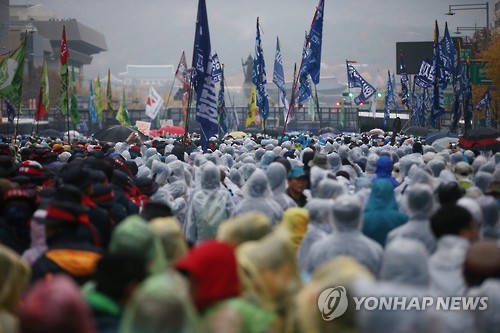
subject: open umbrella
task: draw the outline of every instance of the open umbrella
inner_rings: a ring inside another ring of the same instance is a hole
[[[39,136],[44,137],[60,138],[62,136],[61,132],[55,129],[46,129],[39,132]]]
[[[437,152],[439,152],[445,149],[449,148],[449,145],[458,143],[459,140],[458,137],[443,137],[437,139],[432,142],[431,146],[435,148]]]
[[[115,142],[121,142],[126,141],[130,134],[134,132],[138,134],[141,140],[148,140],[149,138],[139,131],[129,126],[118,125],[114,125],[106,129],[101,130],[93,136],[100,141]]]
[[[500,131],[493,128],[487,127],[480,127],[467,131],[465,135],[459,139],[459,144],[461,148],[467,149],[484,151],[493,150],[500,150]]]
[[[323,127],[325,128],[321,128],[318,132],[318,134],[331,133],[335,134],[339,134],[343,133],[338,129],[333,127]]]
[[[185,130],[183,127],[179,126],[167,126],[156,130],[152,130],[150,131],[150,135],[154,136],[169,135],[183,135],[185,134]]]
[[[417,126],[412,126],[403,131],[404,133],[419,137],[426,137],[428,133],[428,129],[423,127]]]
[[[385,133],[385,131],[379,128],[373,128],[375,129],[371,129],[368,133],[370,135],[384,135]]]
[[[426,144],[431,145],[432,145],[432,143],[439,139],[447,137],[450,138],[458,138],[458,136],[456,133],[452,133],[446,130],[444,131],[437,131],[428,133],[425,139]]]

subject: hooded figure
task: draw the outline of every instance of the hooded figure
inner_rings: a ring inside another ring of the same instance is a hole
[[[364,216],[363,233],[367,236],[377,241],[380,245],[384,246],[386,241],[387,235],[390,231],[405,223],[408,219],[407,216],[399,211],[397,203],[395,199],[393,184],[389,180],[383,179],[374,179],[371,192],[367,203],[364,208]]]
[[[494,197],[490,196],[483,196],[478,202],[481,208],[483,217],[483,223],[481,226],[481,239],[488,240],[500,240],[500,224],[499,226],[500,218],[500,214],[499,210],[498,205]]]
[[[226,190],[221,188],[221,180],[219,168],[211,162],[206,162],[202,168],[199,181],[201,190],[192,192],[188,200],[188,205],[186,219],[184,226],[184,233],[188,242],[194,243],[213,238],[215,238],[220,223],[231,216],[234,206],[230,193]]]
[[[193,299],[198,312],[202,315],[202,322],[209,332],[225,332],[229,328],[234,329],[239,332],[258,333],[268,331],[274,318],[272,314],[257,307],[241,298],[242,287],[238,271],[237,261],[233,247],[228,244],[212,240],[208,240],[194,247],[187,255],[176,262],[174,267],[188,278],[191,284],[191,288],[194,292]],[[224,321],[219,318],[226,318]]]
[[[281,219],[283,212],[282,208],[272,197],[272,193],[270,188],[268,179],[264,171],[259,169],[254,172],[251,177],[247,180],[243,189],[245,198],[239,202],[234,209],[233,216],[235,216],[245,212],[254,211],[258,211],[263,213],[269,217],[272,221],[273,225],[276,225]]]
[[[359,198],[355,195],[342,195],[335,201],[335,205],[332,207],[335,231],[331,234],[315,242],[311,248],[307,262],[306,271],[310,273],[323,264],[336,257],[344,255],[353,257],[368,268],[373,273],[377,275],[379,268],[383,251],[381,245],[370,239],[361,233],[360,229],[363,221],[363,212]]]
[[[413,184],[405,195],[407,204],[407,210],[409,218],[408,222],[392,230],[388,235],[386,243],[389,243],[394,240],[400,238],[408,238],[420,241],[425,247],[430,255],[433,253],[436,247],[436,239],[430,227],[430,218],[434,210],[434,199],[432,190],[427,184]]]
[[[297,207],[296,203],[286,194],[287,180],[287,172],[285,168],[282,163],[274,162],[267,167],[266,174],[273,194],[272,196],[274,200],[276,200],[283,210],[285,210],[291,207]]]
[[[399,183],[393,176],[392,178],[393,164],[391,158],[390,158],[386,156],[380,156],[376,161],[375,177],[373,177],[372,182],[374,182],[378,179],[382,179],[381,178],[389,180],[393,186],[393,188],[396,188],[399,184]]]

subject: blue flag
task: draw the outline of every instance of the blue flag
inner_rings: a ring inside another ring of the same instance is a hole
[[[386,130],[388,126],[388,122],[390,118],[390,108],[393,104],[392,100],[393,100],[394,96],[393,94],[393,90],[391,78],[390,71],[388,71],[388,79],[386,83],[386,89],[385,98],[384,111],[383,126]]]
[[[88,108],[90,120],[91,125],[92,124],[96,124],[97,122],[97,113],[95,100],[94,93],[92,85],[92,80],[90,83],[90,88],[89,103]]]
[[[219,60],[217,53],[215,53],[212,57],[212,78],[214,82],[215,83],[221,81],[222,77],[222,67]]]
[[[205,0],[199,0],[193,54],[193,61],[192,66],[194,70],[193,77],[193,83],[196,94],[196,120],[200,123],[201,135],[201,146],[204,152],[208,147],[208,140],[218,132],[217,101],[216,90],[212,78],[212,73],[211,46],[206,5]]]
[[[455,76],[456,60],[456,55],[457,53],[448,29],[447,23],[445,23],[445,27],[444,36],[441,42],[441,50],[442,48],[441,57],[442,65],[445,77],[445,78],[441,84],[442,89],[446,89],[449,80]]]
[[[276,50],[275,58],[274,62],[273,81],[278,88],[281,94],[281,104],[287,107],[286,94],[285,83],[283,63],[280,46],[279,37],[277,37]]]
[[[347,70],[348,87],[351,88],[357,87],[361,87],[361,93],[354,100],[355,104],[358,105],[364,102],[373,95],[376,91],[374,87],[370,84],[359,74],[355,68],[350,62],[346,60]]]
[[[310,31],[308,35],[308,42],[306,46],[306,50],[303,62],[305,70],[311,77],[312,82],[317,85],[320,80],[321,52],[322,44],[323,19],[324,13],[324,0],[320,0],[314,16]]]
[[[222,138],[228,131],[228,120],[225,102],[224,77],[223,69],[221,66],[221,71],[220,88],[218,98],[218,106],[219,128],[219,137]]]
[[[486,127],[491,127],[491,119],[490,104],[491,98],[490,93],[488,88],[487,90],[480,101],[476,106],[476,110],[481,110],[485,107],[486,107],[485,124]]]
[[[442,88],[441,83],[445,80],[442,63],[441,54],[441,46],[439,42],[439,30],[437,20],[435,21],[434,36],[433,66],[434,67],[433,100],[432,112],[431,117],[431,123],[432,127],[436,127],[436,121],[440,116],[444,114],[444,97]]]
[[[396,84],[395,75],[393,72],[392,77],[391,85],[392,91],[393,96],[391,102],[392,103],[391,105],[394,109],[398,108],[398,97],[396,89]]]
[[[309,77],[309,73],[308,73],[305,60],[307,51],[307,43],[308,37],[307,32],[304,40],[302,56],[303,58],[301,65],[302,65],[299,72],[299,84],[297,96],[297,100],[299,104],[308,99],[312,98],[312,92]]]
[[[12,124],[14,123],[14,121],[16,113],[16,108],[14,104],[8,99],[6,99],[4,100],[7,112],[7,114],[8,122]]]
[[[265,121],[268,117],[269,113],[268,94],[266,85],[267,85],[264,56],[263,51],[261,44],[260,31],[259,20],[257,17],[256,31],[255,58],[254,56],[252,83],[255,84],[257,92],[257,100],[258,112]]]
[[[401,89],[401,93],[402,99],[401,99],[403,106],[407,108],[408,109],[410,108],[409,104],[408,87],[408,77],[406,67],[404,61],[404,57],[402,52],[400,52],[400,75]]]

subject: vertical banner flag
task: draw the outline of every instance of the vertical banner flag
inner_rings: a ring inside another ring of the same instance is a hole
[[[354,99],[355,104],[358,105],[364,102],[369,98],[375,93],[375,88],[364,79],[357,71],[350,61],[346,60],[347,70],[348,87],[351,88],[357,87],[361,87],[361,91],[359,95]]]
[[[10,57],[7,57],[0,62],[0,97],[4,98],[7,106],[7,111],[9,122],[13,123],[16,110],[20,110],[21,106],[22,86],[23,82],[24,64],[24,59],[26,47],[26,36],[23,42],[14,52]]]
[[[391,78],[390,73],[390,71],[388,71],[388,77],[386,85],[386,90],[384,108],[383,128],[386,130],[388,127],[388,122],[390,118],[390,108],[392,104],[393,106],[392,100],[394,96],[393,94]]]
[[[72,65],[71,83],[71,87],[70,89],[71,93],[70,108],[69,112],[71,119],[71,120],[74,125],[78,125],[80,122],[80,114],[78,108],[78,102],[76,96],[76,79],[75,75],[74,66]]]
[[[130,121],[128,112],[127,107],[125,90],[123,87],[122,92],[122,100],[117,113],[116,118],[121,125],[130,125]]]
[[[267,83],[263,50],[261,44],[259,18],[257,18],[256,29],[255,58],[254,56],[252,83],[256,86],[257,94],[257,104],[259,113],[264,120],[268,119],[269,113],[268,95],[267,88]]]
[[[309,78],[309,74],[307,70],[305,59],[306,58],[307,46],[308,36],[306,32],[303,47],[303,51],[302,56],[301,67],[299,71],[299,85],[297,95],[297,101],[299,105],[298,108],[303,107],[303,102],[307,100],[312,98],[312,92]]]
[[[67,60],[69,56],[69,51],[67,47],[65,27],[63,24],[62,36],[60,48],[60,64],[61,62],[60,71],[61,80],[60,97],[60,112],[66,116],[68,112],[68,99],[69,93],[68,89],[69,83],[69,73]]]
[[[216,52],[212,57],[212,79],[214,83],[220,82],[222,78],[222,67],[217,54]]]
[[[211,45],[206,4],[205,0],[199,0],[193,53],[193,61],[192,66],[194,70],[193,77],[193,83],[196,94],[196,120],[200,123],[201,137],[201,144],[203,151],[207,151],[209,138],[216,134],[218,130],[217,113],[217,100],[215,86],[212,79]]]
[[[440,45],[442,52],[440,53],[443,73],[444,77],[443,81],[440,83],[443,90],[447,87],[449,80],[454,77],[455,73],[456,61],[456,50],[449,32],[447,23],[446,21],[444,35]]]
[[[255,117],[257,112],[256,95],[256,88],[254,84],[252,84],[251,88],[251,92],[249,98],[248,104],[247,115],[245,123],[245,128],[248,128],[251,124],[255,122]]]
[[[486,127],[491,127],[491,119],[490,104],[491,98],[490,93],[488,88],[480,101],[475,108],[477,110],[481,110],[481,112],[484,107],[486,107],[485,124]]]
[[[396,84],[395,75],[393,72],[392,77],[391,85],[393,96],[391,103],[392,101],[392,107],[395,109],[399,108],[398,107],[398,96],[396,88]]]
[[[305,70],[311,77],[312,82],[316,85],[319,83],[320,79],[321,55],[322,43],[323,19],[324,13],[324,0],[320,0],[315,13],[308,37],[308,41],[306,46],[306,50],[304,58],[304,66]]]
[[[281,52],[279,37],[277,37],[276,48],[276,52],[274,62],[273,78],[273,82],[275,83],[279,90],[280,96],[280,107],[289,105],[286,100],[286,94],[285,83],[283,63]]]
[[[344,126],[345,110],[344,104],[344,100],[342,97],[341,106],[341,111],[339,117],[339,124],[340,128],[343,128]]]
[[[96,108],[97,116],[97,121],[100,129],[102,127],[103,121],[102,99],[101,88],[100,77],[98,75],[94,88],[94,95]]]
[[[433,98],[433,103],[432,110],[431,119],[430,119],[432,127],[436,127],[436,121],[440,116],[444,114],[444,98],[443,91],[441,85],[443,80],[445,80],[443,73],[441,57],[441,49],[439,41],[439,30],[437,20],[435,20],[434,37],[433,63],[434,67]]]
[[[90,121],[91,124],[95,124],[98,122],[97,115],[95,99],[93,87],[92,82],[91,80],[90,83],[89,104],[88,109],[89,113]]]
[[[182,85],[184,90],[185,91],[189,91],[190,87],[190,83],[187,65],[185,54],[185,52],[183,49],[181,57],[176,73],[176,77]]]
[[[153,86],[150,86],[149,93],[148,97],[146,102],[145,113],[149,118],[154,119],[156,118],[163,105],[164,100],[154,88]]]
[[[410,108],[409,102],[408,89],[408,77],[406,67],[404,61],[404,56],[402,52],[400,52],[400,72],[401,92],[401,96],[402,96],[401,100],[402,104],[406,109]]]
[[[221,66],[221,71],[220,88],[218,98],[218,110],[219,132],[219,137],[222,138],[228,131],[228,119],[227,115],[225,102],[224,77],[223,66]]]
[[[35,116],[35,120],[38,121],[47,115],[49,108],[49,83],[47,65],[45,59],[44,61],[42,69],[42,74],[40,90]]]
[[[110,70],[108,67],[107,89],[106,87],[107,108],[109,116],[110,115],[112,115],[114,110],[113,109],[112,91],[111,82],[111,77]]]

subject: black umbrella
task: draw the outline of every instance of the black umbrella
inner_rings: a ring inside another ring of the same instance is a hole
[[[446,130],[444,131],[437,131],[428,133],[428,134],[425,139],[426,144],[430,145],[437,140],[442,138],[449,137],[454,138],[458,138],[458,135],[450,132]]]
[[[466,149],[486,151],[491,150],[500,150],[500,131],[493,128],[487,127],[480,127],[470,130],[468,130],[464,136],[459,139],[459,143],[460,147]]]
[[[62,136],[61,132],[55,129],[46,129],[39,132],[39,136],[44,137],[61,138]]]
[[[328,133],[339,134],[343,133],[338,129],[333,127],[323,127],[325,128],[321,128],[318,132],[318,134],[323,134]]]
[[[428,129],[418,126],[412,126],[403,131],[404,133],[409,134],[415,136],[422,137],[426,137],[428,133]]]
[[[105,129],[101,130],[94,135],[95,138],[100,141],[115,142],[121,142],[126,141],[130,134],[136,132],[139,136],[142,141],[150,139],[146,135],[135,129],[130,126],[115,125]]]

